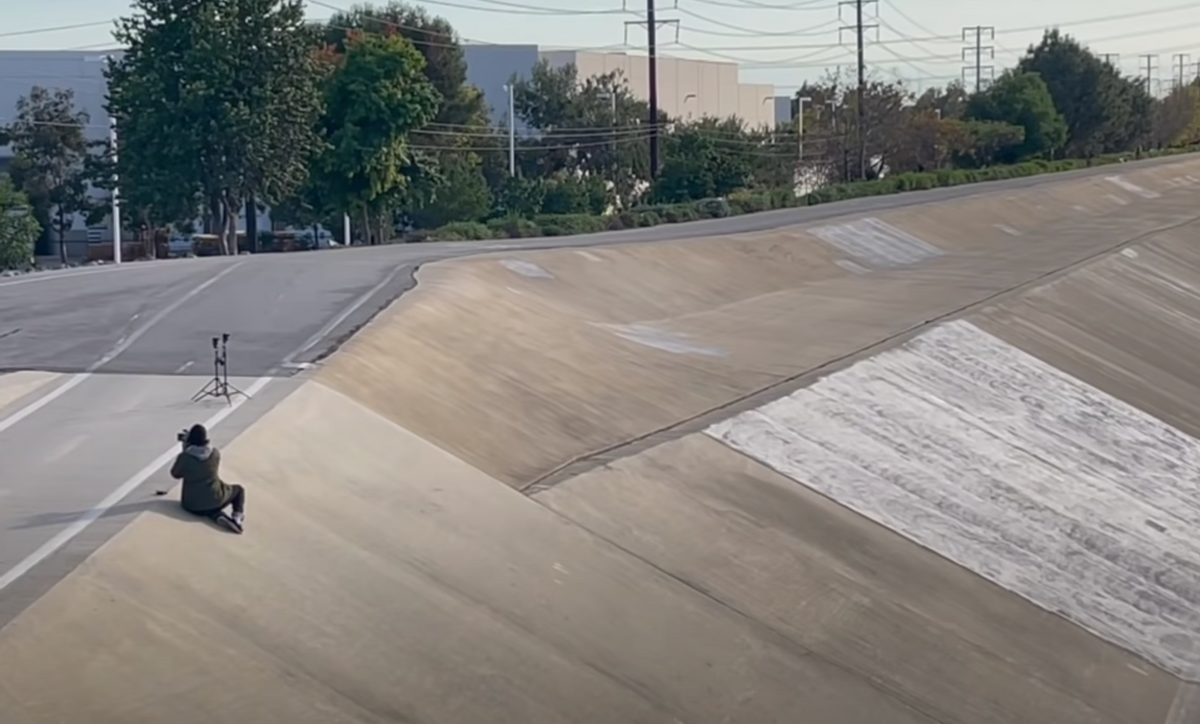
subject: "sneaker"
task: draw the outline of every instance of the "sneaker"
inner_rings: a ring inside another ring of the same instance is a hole
[[[244,528],[244,513],[238,512],[234,512],[231,516],[232,520],[240,527],[238,528]]]
[[[229,515],[222,513],[214,520],[220,525],[230,530],[235,533],[240,534],[243,532],[243,527],[239,521]]]

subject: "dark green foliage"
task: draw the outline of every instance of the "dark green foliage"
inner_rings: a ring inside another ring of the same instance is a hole
[[[963,116],[970,121],[981,121],[1024,129],[1019,138],[1011,137],[997,142],[997,136],[1003,133],[1002,127],[977,125],[972,129],[975,136],[975,145],[981,149],[980,155],[990,163],[1015,163],[1034,158],[1053,158],[1067,141],[1067,125],[1054,103],[1046,84],[1037,73],[1006,71],[988,89],[970,98]],[[988,130],[995,130],[998,134],[988,134]]]
[[[134,0],[134,14],[119,20],[113,37],[127,49],[106,71],[109,84],[108,110],[118,121],[120,151],[117,162],[123,185],[154,182],[162,185],[158,192],[135,192],[135,197],[148,200],[169,193],[171,210],[204,206],[220,213],[224,251],[232,251],[237,216],[249,196],[271,205],[289,196],[307,180],[310,162],[322,145],[315,131],[321,107],[318,70],[301,0],[215,0],[197,5],[176,0]]]
[[[1121,76],[1118,71],[1072,38],[1055,29],[1047,31],[1039,44],[1031,47],[1018,64],[1018,71],[1038,73],[1047,86],[1055,106],[1065,119],[1068,128],[1066,155],[1084,157],[1130,149],[1146,141],[1152,130],[1154,101],[1141,82]]]
[[[42,230],[32,212],[28,199],[20,193],[7,175],[0,175],[0,271],[22,269],[31,265],[34,259],[34,246]]]
[[[38,85],[17,102],[17,118],[6,130],[14,155],[10,173],[13,184],[25,197],[40,228],[56,232],[61,261],[67,263],[65,235],[70,228],[76,213],[88,211],[86,188],[86,163],[89,147],[84,131],[90,120],[87,113],[75,110],[73,92],[68,89],[49,90]]]

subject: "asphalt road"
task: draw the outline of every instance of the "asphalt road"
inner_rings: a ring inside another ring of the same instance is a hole
[[[136,263],[0,279],[0,371],[46,370],[64,375],[0,409],[0,627],[144,507],[152,488],[166,485],[162,469],[177,449],[173,434],[193,421],[210,421],[218,445],[232,438],[286,394],[295,365],[320,358],[414,283],[413,271],[427,261],[514,249],[613,245],[758,231],[856,213],[867,213],[926,202],[1025,188],[1076,176],[1116,174],[1131,165],[869,199],[725,219],[585,236],[510,241],[400,245],[290,254]],[[212,373],[212,336],[230,333],[229,368],[239,386],[254,395],[231,406],[220,400],[189,400]],[[1141,166],[1171,162],[1163,159],[1135,164]]]

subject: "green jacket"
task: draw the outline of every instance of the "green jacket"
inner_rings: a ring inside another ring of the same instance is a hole
[[[222,481],[219,475],[220,455],[219,450],[210,446],[189,446],[177,456],[170,471],[171,478],[182,480],[181,504],[184,509],[195,514],[202,514],[223,508],[229,503],[232,497],[232,488]]]

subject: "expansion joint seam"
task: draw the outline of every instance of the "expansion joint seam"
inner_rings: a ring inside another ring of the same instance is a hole
[[[576,468],[587,469],[589,463],[623,449],[687,427],[756,397],[764,395],[809,376],[816,375],[866,354],[881,351],[897,341],[902,340],[929,327],[942,323],[1011,295],[1039,285],[1051,278],[1076,270],[1155,235],[1185,227],[1200,220],[1200,214],[1181,221],[1155,228],[1115,244],[1103,248],[1076,261],[1039,274],[1033,278],[990,294],[937,316],[915,324],[875,342],[780,379],[678,421],[574,457],[544,473],[518,489],[527,495],[534,495],[549,489],[577,473]]]

